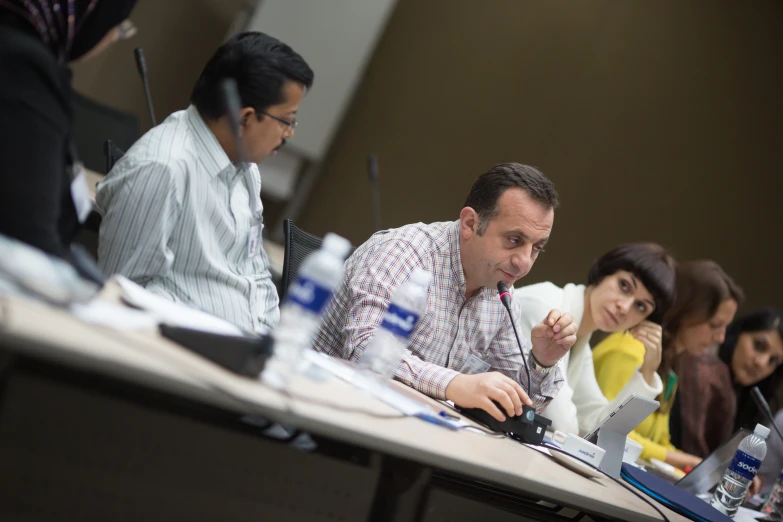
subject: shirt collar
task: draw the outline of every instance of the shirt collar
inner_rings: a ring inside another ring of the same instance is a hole
[[[578,328],[582,321],[585,312],[584,301],[586,286],[568,283],[563,288],[563,302],[561,310],[568,311],[572,315],[574,324],[576,324]],[[566,368],[570,361],[570,355],[574,353],[580,352],[588,347],[592,333],[579,337],[566,355],[561,360]]]
[[[578,325],[581,324],[584,313],[584,300],[586,287],[583,285],[579,285],[568,283],[563,289],[564,294],[563,299],[563,309],[571,313],[574,323]]]
[[[456,220],[453,224],[449,226],[447,235],[448,239],[451,258],[451,268],[454,275],[454,280],[458,287],[461,295],[466,299],[466,281],[461,257],[460,240],[460,221]],[[497,289],[485,287],[481,287],[474,297],[479,297],[487,299],[492,299],[493,293],[497,294]]]
[[[456,283],[462,296],[466,296],[466,282],[461,258],[460,239],[460,221],[456,220],[448,229],[448,243],[451,262],[451,269]]]
[[[194,105],[190,105],[186,111],[188,122],[193,131],[196,140],[201,147],[202,152],[198,155],[201,162],[210,175],[216,176],[228,168],[232,163],[215,136],[206,123]]]

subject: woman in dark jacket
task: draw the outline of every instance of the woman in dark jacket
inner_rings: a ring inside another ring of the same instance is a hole
[[[71,75],[67,64],[98,52],[119,38],[127,24],[122,26],[137,0],[0,0],[0,233],[38,248],[49,254],[70,259],[69,245],[85,215],[82,194],[85,187],[79,178],[80,167],[72,143]]]

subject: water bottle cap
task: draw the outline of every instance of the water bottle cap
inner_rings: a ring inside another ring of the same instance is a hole
[[[754,433],[760,437],[766,439],[770,433],[770,429],[763,425],[759,424],[757,424],[755,428]]]
[[[324,238],[321,248],[327,251],[342,259],[345,259],[351,248],[350,242],[346,239],[334,233],[327,233]]]
[[[415,267],[412,273],[410,280],[418,286],[428,287],[432,277],[432,274],[428,271],[419,267]]]

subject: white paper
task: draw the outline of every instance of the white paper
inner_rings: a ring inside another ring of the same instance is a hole
[[[451,419],[440,416],[440,412],[429,405],[416,400],[395,389],[387,384],[384,380],[372,374],[361,371],[344,361],[310,350],[305,352],[305,358],[314,364],[324,369],[333,375],[347,382],[353,386],[369,394],[390,406],[401,413],[408,416],[422,416],[435,419],[439,422],[457,428],[470,425],[461,419]]]
[[[144,330],[154,329],[158,322],[156,318],[148,312],[137,310],[107,302],[100,299],[96,299],[85,305],[75,304],[70,307],[72,314],[84,322],[124,330]]]
[[[92,209],[92,201],[84,169],[79,164],[78,168],[79,170],[72,182],[70,188],[79,223],[84,223]]]
[[[524,443],[523,444],[523,445],[529,448],[549,456],[552,456],[552,453],[546,448],[542,446],[535,445]]]
[[[159,322],[206,332],[224,335],[243,335],[242,330],[235,325],[225,320],[182,304],[173,302],[152,293],[126,278],[119,275],[115,277],[123,292],[123,299],[131,305],[146,311],[154,316]]]

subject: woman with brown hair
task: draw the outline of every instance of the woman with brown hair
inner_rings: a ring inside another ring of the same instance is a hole
[[[639,425],[630,436],[644,447],[640,457],[647,460],[655,458],[682,469],[699,463],[701,458],[678,450],[671,442],[669,428],[670,413],[677,391],[681,360],[685,354],[702,354],[712,346],[723,343],[727,327],[733,319],[739,304],[744,298],[743,292],[721,268],[718,264],[711,260],[683,262],[677,268],[677,296],[674,306],[670,308],[664,319],[662,359],[658,372],[663,382],[663,391],[659,397],[660,407]],[[645,351],[644,345],[629,332],[620,332],[610,336],[598,345],[593,352],[593,356],[596,378],[605,396],[610,400],[622,389],[642,362]]]

